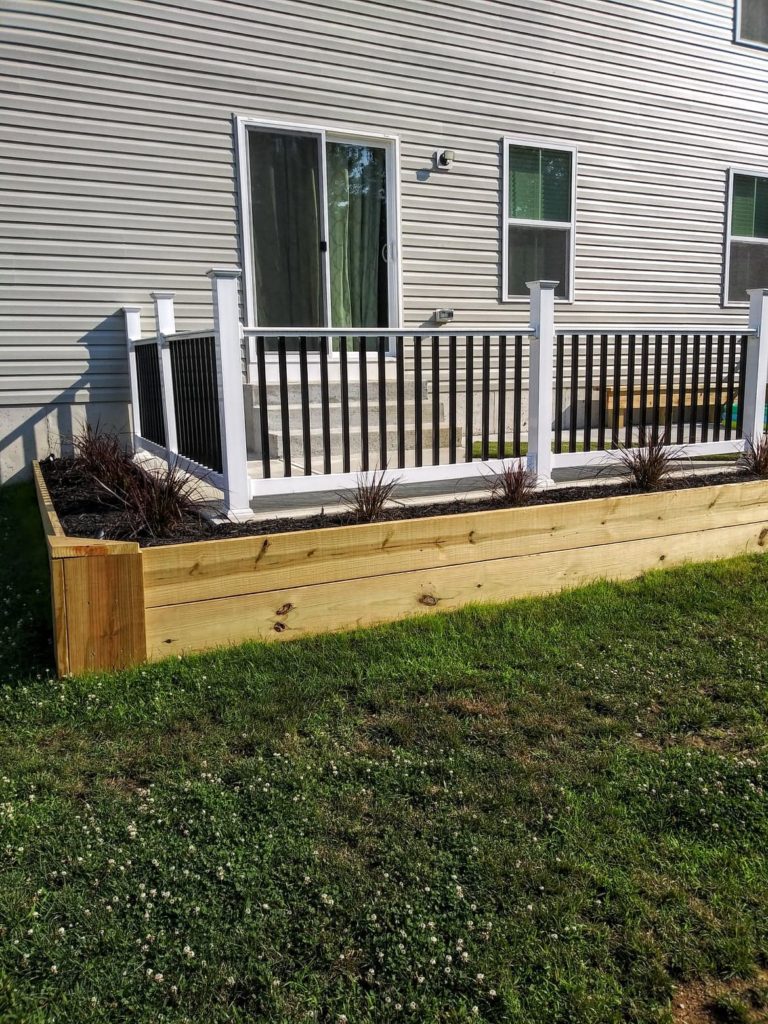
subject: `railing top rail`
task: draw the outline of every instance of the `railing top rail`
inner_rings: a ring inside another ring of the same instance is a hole
[[[191,331],[179,332],[165,335],[165,340],[191,340],[199,338],[206,338],[215,336],[215,329],[212,325],[210,328],[203,328]]]
[[[757,332],[753,329],[748,327],[741,328],[733,326],[700,326],[670,325],[666,326],[644,325],[627,327],[607,326],[561,326],[556,323],[555,334],[560,335],[592,335],[625,336],[632,335],[636,336],[651,335],[724,335],[755,336]]]
[[[243,327],[244,336],[269,338],[282,337],[346,337],[350,338],[411,337],[480,337],[484,335],[499,336],[532,335],[535,331],[529,326],[519,327],[485,326],[456,327],[448,328],[425,327],[391,328],[311,327],[299,328],[294,327],[280,328]]]
[[[130,340],[129,344],[134,347],[144,345],[157,343],[159,339],[157,336],[148,336]]]

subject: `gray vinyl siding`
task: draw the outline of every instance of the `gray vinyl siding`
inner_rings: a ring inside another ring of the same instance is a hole
[[[490,0],[484,3],[439,0],[107,0],[0,0],[0,406],[126,400],[127,374],[121,306],[139,302],[151,331],[151,290],[175,290],[180,330],[210,321],[207,269],[239,262],[231,115],[346,127],[397,135],[401,141],[403,323],[423,324],[437,306],[454,306],[457,325],[520,326],[528,319],[525,303],[500,303],[500,138],[519,134],[578,145],[575,302],[558,306],[559,323],[571,325],[744,325],[745,309],[721,308],[726,172],[730,164],[768,168],[768,53],[733,44],[733,0]],[[445,146],[457,152],[449,171],[429,172],[432,152]]]

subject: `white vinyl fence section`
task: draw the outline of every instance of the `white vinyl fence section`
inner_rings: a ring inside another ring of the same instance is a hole
[[[154,293],[156,334],[142,338],[139,307],[125,307],[135,446],[179,465],[221,489],[229,516],[248,515],[251,502],[262,496],[343,490],[355,485],[358,473],[376,470],[405,482],[450,480],[497,472],[508,459],[524,460],[544,487],[558,468],[607,466],[621,448],[643,445],[655,436],[687,456],[736,452],[766,430],[768,366],[768,289],[751,290],[748,321],[743,330],[718,327],[563,328],[555,322],[554,281],[530,282],[530,329],[468,328],[243,328],[239,322],[238,269],[210,270],[214,302],[214,325],[204,331],[175,333],[172,293]]]

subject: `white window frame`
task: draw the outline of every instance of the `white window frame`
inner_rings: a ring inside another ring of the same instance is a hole
[[[508,295],[509,225],[569,230],[569,251],[567,259],[569,274],[568,290],[565,297],[556,297],[555,302],[561,304],[572,304],[575,300],[575,279],[576,186],[577,176],[578,148],[575,144],[556,139],[521,136],[503,136],[502,141],[501,220],[501,266],[500,299],[501,303],[529,303],[529,296]],[[571,221],[551,221],[510,218],[508,208],[509,172],[509,146],[519,146],[571,153]]]
[[[732,241],[742,242],[750,244],[760,244],[768,246],[768,238],[758,238],[732,235],[732,201],[735,176],[740,175],[757,178],[768,179],[768,169],[759,170],[754,168],[738,167],[733,166],[728,169],[728,177],[726,194],[725,243],[723,270],[723,279],[721,303],[722,308],[737,308],[749,306],[749,299],[739,300],[729,300],[730,256],[730,247]]]
[[[734,17],[734,42],[740,45],[746,46],[762,50],[768,50],[768,42],[762,42],[758,40],[746,39],[741,36],[741,27],[743,0],[735,0]]]
[[[256,301],[254,291],[254,265],[248,148],[248,129],[258,129],[289,134],[310,135],[319,140],[321,187],[325,196],[326,142],[367,143],[387,149],[388,250],[387,255],[390,298],[389,305],[389,328],[401,328],[403,316],[403,301],[401,247],[400,142],[399,136],[373,133],[363,127],[307,124],[268,120],[247,115],[233,115],[233,125],[236,153],[236,181],[243,270],[243,312],[247,329],[258,327]],[[328,241],[327,204],[322,202],[321,236]],[[328,292],[330,254],[327,246],[324,256],[324,291]],[[324,294],[326,327],[318,330],[337,327],[330,321],[330,294]]]

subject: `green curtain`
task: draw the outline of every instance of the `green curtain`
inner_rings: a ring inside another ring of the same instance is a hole
[[[386,275],[382,275],[383,247],[386,241],[386,150],[367,146],[339,143],[327,143],[327,154],[330,276],[332,325],[342,327],[381,327],[382,288],[386,287]]]
[[[323,297],[320,254],[319,153],[316,137],[250,131],[249,140],[254,270],[258,323],[264,327],[319,326],[324,324]]]

